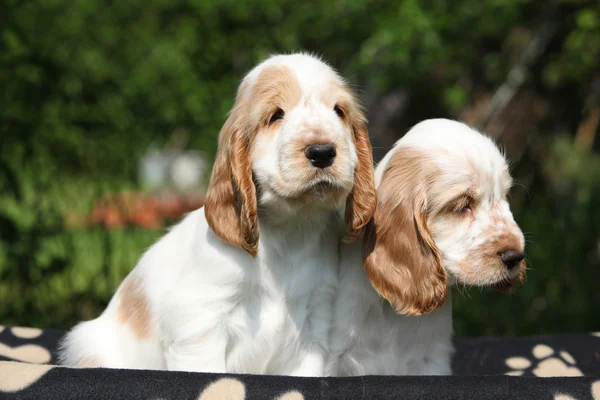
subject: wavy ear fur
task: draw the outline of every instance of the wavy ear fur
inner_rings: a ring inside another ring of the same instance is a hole
[[[345,211],[345,218],[346,234],[343,240],[348,243],[357,239],[363,227],[367,224],[374,214],[376,206],[376,192],[374,180],[374,170],[372,152],[372,148],[370,143],[366,120],[359,107],[355,105],[349,113],[354,136],[354,142],[358,158],[358,163],[354,175],[354,182],[353,189],[347,199]]]
[[[209,225],[219,239],[242,249],[253,257],[257,256],[259,233],[258,226],[256,189],[253,182],[250,160],[250,137],[245,130],[249,124],[243,120],[239,95],[236,104],[219,135],[219,147],[211,175],[205,203],[205,214]]]
[[[364,267],[369,280],[380,295],[387,299],[398,314],[419,315],[433,312],[442,306],[447,296],[447,278],[440,253],[427,227],[427,195],[426,188],[428,177],[420,155],[410,149],[400,148],[389,162],[384,172],[382,181],[377,190],[378,202],[374,217],[367,226],[363,244]]]

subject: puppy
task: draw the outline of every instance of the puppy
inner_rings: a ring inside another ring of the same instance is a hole
[[[451,303],[449,285],[456,284],[486,286],[505,292],[525,278],[524,237],[514,220],[506,198],[512,182],[506,160],[491,140],[461,123],[443,119],[433,119],[418,124],[404,136],[384,158],[375,170],[378,200],[376,214],[365,230],[361,252],[360,246],[344,245],[341,252],[340,285],[335,302],[333,327],[331,337],[331,357],[327,372],[332,375],[451,375],[450,360],[453,351]]]
[[[219,144],[204,207],[190,214],[148,250],[121,285],[100,318],[77,325],[65,338],[59,355],[63,364],[82,367],[101,367],[316,376],[323,375],[339,256],[338,245],[341,234],[348,241],[355,239],[374,213],[376,203],[372,157],[365,119],[353,94],[340,76],[318,58],[304,54],[272,56],[250,71],[240,84],[234,106],[220,133]],[[340,225],[340,213],[345,211],[345,227]]]

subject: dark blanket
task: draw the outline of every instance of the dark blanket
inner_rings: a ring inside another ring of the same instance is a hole
[[[300,378],[275,376],[210,374],[156,371],[100,369],[77,369],[56,367],[56,346],[63,332],[30,328],[0,327],[0,399],[153,399],[250,400],[357,399],[525,399],[600,400],[600,334],[542,336],[521,338],[459,338],[455,340],[456,350],[453,366],[454,376],[440,377],[393,377],[371,376],[347,378]]]

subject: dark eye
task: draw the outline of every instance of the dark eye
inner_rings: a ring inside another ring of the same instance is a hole
[[[472,208],[470,204],[467,204],[456,211],[460,214],[464,214],[467,213],[472,212]]]
[[[465,214],[471,213],[473,210],[474,201],[472,198],[468,197],[464,197],[464,198],[459,199],[459,201],[455,203],[454,204],[451,209],[453,213],[460,214],[462,215]]]
[[[272,115],[269,121],[269,124],[271,124],[278,120],[279,120],[283,119],[285,114],[283,110],[279,108],[278,108],[276,112]]]
[[[336,105],[334,108],[334,112],[341,118],[345,117],[344,116],[344,112],[340,107]]]

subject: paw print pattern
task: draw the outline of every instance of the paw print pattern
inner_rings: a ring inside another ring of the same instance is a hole
[[[591,387],[591,391],[592,399],[595,400],[600,400],[600,381],[596,381],[592,383]],[[554,400],[577,400],[577,399],[573,397],[566,394],[558,394],[554,396]]]
[[[246,396],[246,392],[244,383],[234,378],[222,378],[211,384],[202,391],[198,400],[245,400]],[[279,396],[274,400],[304,400],[304,396],[300,393],[296,391],[290,391]]]
[[[523,375],[527,372],[539,377],[580,376],[584,374],[575,366],[576,362],[572,355],[565,351],[557,352],[549,346],[542,344],[538,344],[532,350],[533,357],[529,358],[518,356],[508,358],[505,362],[510,369],[505,375],[519,376]]]
[[[25,389],[37,381],[50,370],[55,367],[48,365],[39,365],[14,362],[3,362],[3,367],[11,371],[5,374],[0,374],[0,394],[4,392],[10,393]]]
[[[37,364],[43,364],[51,362],[51,354],[49,350],[35,343],[26,343],[22,345],[12,346],[0,342],[0,358],[5,358],[18,361]],[[0,333],[7,329],[16,338],[28,340],[37,338],[42,335],[43,331],[40,329],[19,327],[5,328],[4,326],[0,326]]]
[[[600,400],[600,380],[593,383],[592,384],[592,389],[591,387],[592,395],[592,396],[594,400]]]

